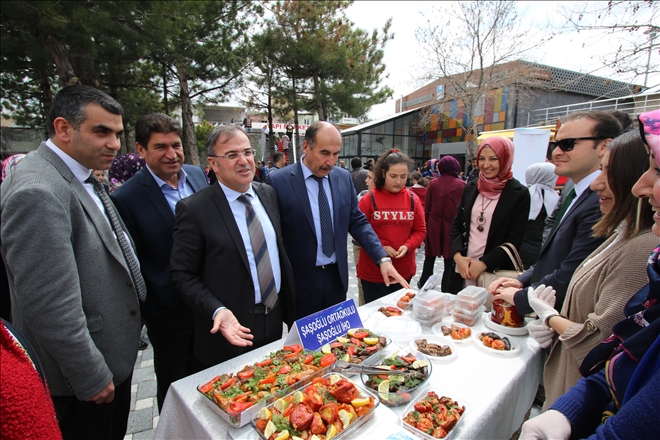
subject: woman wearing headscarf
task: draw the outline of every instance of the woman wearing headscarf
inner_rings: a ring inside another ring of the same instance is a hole
[[[531,165],[526,169],[525,178],[530,194],[531,199],[530,208],[526,232],[519,253],[525,268],[527,268],[536,263],[542,246],[543,234],[546,219],[553,211],[560,197],[554,189],[554,184],[558,176],[554,172],[555,167],[552,163],[546,162]]]
[[[445,269],[453,266],[450,238],[450,230],[456,214],[456,210],[466,183],[459,178],[460,166],[459,162],[452,156],[445,156],[440,161],[438,167],[440,176],[430,181],[426,194],[425,209],[425,214],[427,229],[427,233],[425,241],[425,257],[422,275],[418,283],[418,288],[422,287],[433,273],[436,257],[443,257]],[[447,292],[449,277],[449,270],[444,271],[442,281],[442,291]]]
[[[611,334],[612,327],[624,317],[624,306],[631,296],[646,283],[645,266],[648,256],[658,243],[651,231],[653,213],[650,206],[633,195],[631,189],[648,168],[648,156],[638,132],[630,131],[616,138],[610,143],[601,163],[601,173],[590,185],[591,189],[597,192],[600,199],[600,210],[604,215],[593,228],[593,236],[606,238],[605,242],[592,252],[576,269],[570,281],[560,314],[548,301],[530,300],[530,304],[540,318],[527,326],[530,334],[543,347],[551,346],[551,351],[544,368],[544,382],[546,394],[545,409],[581,379],[578,368],[587,353]]]
[[[145,161],[136,153],[129,153],[122,155],[115,158],[109,170],[109,180],[110,193],[127,181],[138,171],[145,166]]]
[[[520,248],[526,229],[530,205],[530,194],[526,187],[513,177],[511,168],[513,163],[515,146],[512,141],[506,138],[494,136],[483,141],[479,148],[477,156],[479,170],[479,178],[466,184],[451,230],[451,247],[455,268],[444,268],[457,272],[460,277],[450,275],[448,292],[456,293],[464,286],[476,284],[476,279],[485,271],[493,271],[499,269],[515,269],[505,250],[498,247],[505,243],[511,243],[516,249]]]
[[[611,336],[588,353],[580,367],[580,371],[584,378],[557,400],[547,412],[526,422],[523,427],[520,439],[616,438],[657,439],[660,422],[660,320],[660,247],[656,247],[651,254],[646,267],[649,283],[636,293],[627,303],[624,312],[627,317],[613,327]],[[655,236],[660,237],[660,126],[660,109],[640,115],[640,130],[646,145],[650,148],[649,169],[642,175],[633,188],[633,193],[638,197],[647,199],[655,212],[652,230]]]
[[[24,154],[15,154],[8,157],[2,161],[1,167],[2,169],[0,182],[4,181],[7,176],[11,171],[26,155]]]

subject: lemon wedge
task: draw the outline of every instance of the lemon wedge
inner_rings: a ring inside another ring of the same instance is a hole
[[[348,336],[349,336],[353,337],[354,335],[359,329],[355,328],[348,330],[348,333],[347,331]]]
[[[346,362],[350,362],[350,356],[347,354],[345,354],[342,359],[342,360]]]
[[[304,397],[304,396],[303,392],[299,391],[296,391],[294,394],[293,398],[295,403],[299,403],[303,401]]]
[[[328,344],[327,344],[323,346],[321,350],[323,354],[330,354],[331,352],[331,346]]]
[[[430,364],[426,361],[422,360],[415,360],[412,365],[413,370],[414,369],[419,369],[427,366]]]
[[[287,406],[287,404],[285,400],[281,398],[275,402],[273,406],[281,413],[283,413]]]
[[[329,376],[330,384],[334,384],[338,382],[341,378],[339,375],[335,374]]]
[[[399,352],[399,350],[395,350],[388,358],[389,359],[395,359]]]
[[[381,382],[378,387],[378,392],[381,393],[389,393],[390,382],[389,380],[385,380]]]
[[[342,337],[338,337],[336,341],[344,344],[349,342],[350,340],[347,338]]]
[[[375,337],[374,338],[368,337],[367,337],[362,340],[368,345],[376,345],[379,341],[379,339]]]
[[[331,439],[337,435],[337,431],[336,427],[332,424],[330,424],[326,434],[326,440],[327,440]]]
[[[391,375],[390,374],[389,379],[391,382],[397,382],[401,383],[405,382],[405,377],[402,375]]]
[[[342,409],[338,411],[338,416],[342,423],[343,424],[343,428],[346,429],[350,423],[352,418],[353,417],[351,413],[343,409]]]
[[[285,440],[289,438],[290,436],[289,431],[287,430],[285,430],[281,432],[275,437],[275,440]]]
[[[358,398],[351,401],[351,405],[354,407],[361,407],[366,405],[370,403],[370,399],[368,398]]]
[[[269,420],[266,426],[264,431],[264,435],[266,438],[270,438],[276,431],[277,429],[273,422]]]
[[[264,408],[261,408],[258,414],[258,418],[264,420],[268,420],[271,418],[271,414],[270,410],[266,407],[262,407]]]

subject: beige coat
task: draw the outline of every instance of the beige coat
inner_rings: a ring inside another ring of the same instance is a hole
[[[556,399],[565,393],[582,378],[578,369],[586,355],[597,345],[611,335],[612,326],[624,318],[623,309],[629,299],[648,282],[646,268],[648,256],[657,245],[659,239],[648,229],[629,240],[616,240],[617,234],[611,237],[600,246],[586,259],[578,267],[571,280],[561,314],[574,322],[561,337],[556,337],[545,365],[544,376],[546,395],[544,410],[548,409]]]

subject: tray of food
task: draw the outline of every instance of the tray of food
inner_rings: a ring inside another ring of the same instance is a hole
[[[428,357],[418,351],[395,350],[391,353],[381,355],[373,365],[383,369],[383,373],[378,375],[362,374],[362,380],[367,388],[377,391],[381,402],[388,406],[398,406],[403,405],[410,401],[414,395],[430,378],[432,371],[432,365]]]
[[[355,438],[354,433],[374,412],[380,402],[375,394],[354,383],[344,376],[336,373],[332,373],[316,378],[303,390],[295,391],[262,408],[252,419],[251,424],[263,440],[286,439],[330,439]]]
[[[398,307],[404,310],[406,310],[411,304],[412,299],[417,295],[415,293],[411,291],[407,291],[397,299],[396,303]]]
[[[505,335],[493,332],[475,332],[474,336],[473,336],[475,344],[480,351],[497,356],[511,357],[516,356],[520,353],[521,349],[518,342],[505,336]]]
[[[426,336],[419,339],[411,340],[409,344],[411,350],[416,350],[424,354],[434,361],[450,361],[456,358],[458,354],[457,347],[452,341],[444,337]]]
[[[332,355],[334,358],[357,364],[365,362],[373,355],[377,353],[389,344],[390,340],[384,336],[380,336],[367,329],[361,328],[357,329],[351,329],[344,335],[339,337],[333,342],[323,345],[320,350],[322,354],[328,356]]]
[[[255,364],[246,366],[238,372],[219,375],[198,386],[197,390],[201,393],[205,402],[228,423],[236,428],[248,424],[255,413],[267,404],[309,382],[315,377],[319,377],[329,372],[335,359],[329,359],[319,352],[304,350],[300,344],[290,346],[286,346],[282,349],[272,353],[263,360]]]
[[[432,327],[432,332],[437,335],[449,338],[458,345],[472,342],[472,329],[468,326],[460,323],[448,322],[444,321],[436,324]]]
[[[413,402],[402,412],[401,421],[404,428],[405,428],[420,438],[432,440],[438,438],[442,438],[447,439],[451,438],[464,418],[468,410],[468,406],[463,399],[455,400],[437,393],[428,387],[419,394],[424,397]]]

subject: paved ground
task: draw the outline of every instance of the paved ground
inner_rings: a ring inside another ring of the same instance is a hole
[[[129,417],[127,434],[124,440],[133,440],[152,439],[154,430],[157,425],[159,417],[156,399],[156,379],[153,364],[153,351],[150,344],[147,349],[138,353],[133,376],[131,394],[131,412]],[[352,245],[349,239],[347,244],[349,260],[349,288],[348,297],[353,299],[357,302],[358,293],[357,280],[355,276],[355,263],[353,259]],[[424,257],[423,247],[417,251],[417,273],[410,282],[411,286],[416,287],[422,269]],[[434,271],[437,273],[443,271],[443,262],[441,257],[436,260]],[[534,407],[532,411],[532,417],[540,412],[540,408]],[[146,329],[143,329],[143,340],[148,341],[146,334]]]

